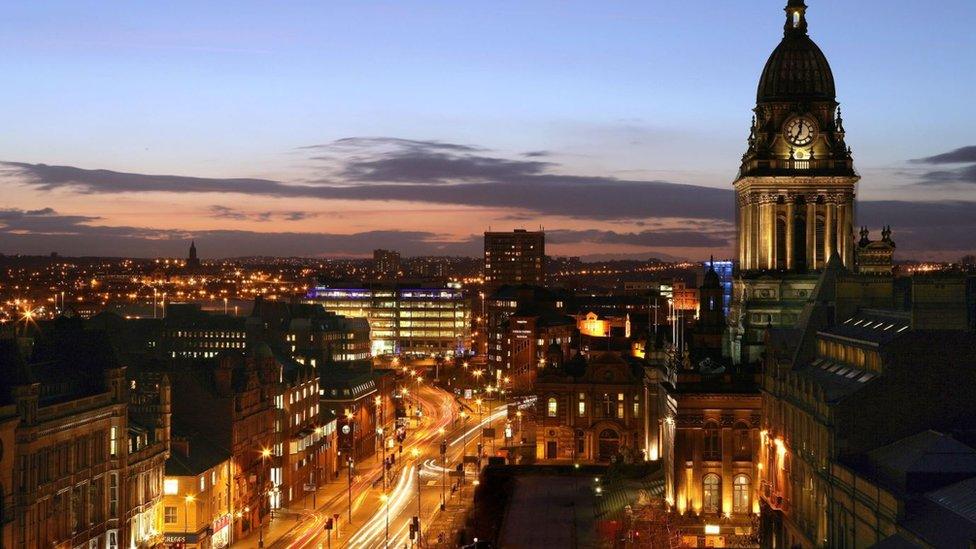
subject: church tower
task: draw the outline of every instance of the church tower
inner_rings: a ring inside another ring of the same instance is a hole
[[[834,79],[826,57],[809,36],[804,0],[788,0],[783,39],[770,56],[760,78],[752,126],[738,176],[734,183],[737,201],[738,258],[740,271],[778,270],[797,273],[822,269],[832,254],[837,253],[846,267],[851,268],[854,262],[854,241],[853,236],[855,185],[859,178],[854,169],[850,149],[846,144],[842,117],[835,95]]]
[[[858,180],[836,96],[833,74],[826,57],[808,34],[807,7],[803,0],[787,0],[783,38],[768,59],[760,77],[753,120],[739,171],[733,184],[737,202],[736,217],[738,262],[729,317],[728,352],[735,363],[748,364],[761,360],[767,327],[794,328],[806,303],[816,287],[818,276],[834,254],[838,256],[840,268],[853,269],[855,261],[854,220],[855,187]]]

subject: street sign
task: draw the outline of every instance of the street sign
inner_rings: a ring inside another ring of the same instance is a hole
[[[311,483],[305,483],[304,486],[304,491],[307,492],[314,492],[316,489],[316,485]]]
[[[491,427],[485,427],[487,428],[483,428],[483,435],[484,437],[493,438],[495,437],[495,428]]]

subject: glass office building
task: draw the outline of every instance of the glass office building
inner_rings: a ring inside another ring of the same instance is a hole
[[[392,354],[425,355],[433,354],[454,355],[466,352],[471,346],[471,307],[459,285],[427,285],[402,283],[330,284],[317,286],[308,292],[306,301],[320,304],[327,310],[344,316],[365,318],[369,321],[372,351],[374,355]]]

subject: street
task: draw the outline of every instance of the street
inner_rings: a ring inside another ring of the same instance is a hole
[[[467,447],[469,455],[476,455],[482,426],[495,425],[507,415],[505,405],[496,406],[490,415],[486,409],[482,419],[477,412],[461,414],[451,394],[430,385],[423,385],[409,397],[424,410],[425,418],[418,427],[410,432],[397,459],[399,473],[391,478],[385,495],[381,479],[381,459],[372,457],[356,465],[351,485],[352,525],[348,521],[350,500],[348,470],[335,481],[328,484],[317,494],[317,510],[307,509],[297,515],[289,530],[279,537],[268,536],[266,546],[283,549],[346,547],[411,547],[410,522],[413,516],[420,516],[421,536],[426,537],[426,528],[440,509],[442,498],[447,498],[450,503],[457,503],[457,496],[453,500],[451,487],[458,479],[450,474],[461,460],[463,448]],[[276,519],[272,527],[281,530],[293,519],[289,516]],[[446,469],[440,450],[442,439],[447,441],[447,465]],[[234,545],[241,547],[256,547],[257,540],[248,539]],[[337,516],[332,532],[325,530],[327,518]],[[466,482],[471,483],[478,475],[470,465]],[[437,541],[427,538],[426,543]]]

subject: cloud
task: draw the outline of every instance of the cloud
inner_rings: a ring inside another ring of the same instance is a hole
[[[402,201],[527,210],[541,214],[600,220],[669,217],[728,220],[732,218],[733,198],[730,190],[656,181],[618,179],[611,177],[562,175],[542,173],[538,162],[505,161],[501,159],[456,157],[447,161],[431,160],[428,152],[415,157],[402,149],[398,155],[350,162],[346,169],[347,176],[355,173],[369,185],[285,184],[274,180],[239,178],[204,178],[168,175],[152,175],[5,161],[3,173],[39,190],[69,189],[88,194],[156,192],[191,193],[235,193],[264,196],[354,200]],[[418,181],[423,173],[437,174],[432,169],[436,165],[450,172],[432,183]],[[381,173],[389,173],[395,166],[403,170],[398,183],[379,183]],[[459,183],[447,183],[451,180],[463,180]]]
[[[482,238],[474,235],[458,239],[423,231],[370,231],[348,234],[298,232],[263,232],[236,230],[217,230],[189,231],[177,229],[151,229],[127,226],[104,226],[95,224],[100,218],[87,216],[61,215],[48,208],[39,213],[17,209],[0,209],[0,253],[46,254],[53,251],[68,255],[143,257],[178,256],[185,255],[189,241],[194,238],[202,256],[227,257],[256,255],[309,257],[324,256],[368,256],[374,248],[398,249],[406,256],[430,255],[480,256]]]
[[[618,244],[647,247],[712,248],[722,248],[732,244],[731,239],[734,235],[734,231],[726,231],[718,233],[706,233],[698,231],[675,229],[635,232],[625,232],[590,230],[559,230],[547,231],[546,236],[547,242],[554,244],[577,243]]]
[[[922,174],[917,184],[923,186],[939,186],[959,184],[976,184],[976,146],[965,146],[949,152],[923,158],[910,160],[913,164],[939,165],[952,164],[967,164],[969,165],[951,169],[932,170]]]
[[[298,221],[317,216],[317,214],[312,212],[296,211],[273,211],[251,212],[243,211],[228,207],[218,205],[214,205],[209,208],[210,216],[214,218],[247,221],[267,222],[276,220],[281,221]]]
[[[923,158],[910,160],[911,163],[932,164],[974,163],[976,163],[976,146],[965,146],[949,152]]]

